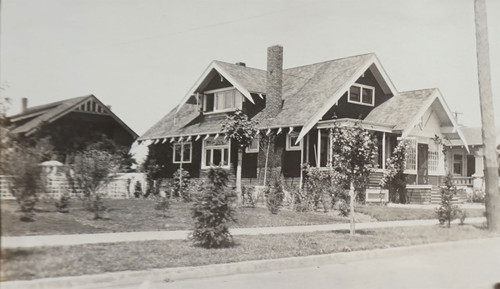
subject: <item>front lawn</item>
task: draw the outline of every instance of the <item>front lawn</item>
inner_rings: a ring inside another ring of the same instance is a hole
[[[22,222],[18,219],[21,215],[15,200],[3,200],[1,204],[1,212],[2,236],[40,235],[61,234],[96,233],[171,230],[189,230],[193,228],[193,220],[191,216],[191,203],[173,202],[167,212],[167,218],[162,217],[162,212],[154,209],[155,202],[151,200],[119,199],[106,199],[105,202],[108,212],[104,214],[107,218],[103,220],[93,220],[93,213],[87,211],[83,208],[80,200],[71,199],[70,212],[65,214],[56,212],[53,200],[43,200],[37,203],[36,210],[35,222]],[[298,213],[288,210],[282,210],[276,215],[270,214],[267,208],[258,207],[256,208],[238,208],[236,216],[238,222],[230,224],[233,228],[301,225],[322,224],[348,222],[348,218],[337,216],[333,212],[329,214],[312,212],[306,213]]]
[[[161,211],[154,210],[155,204],[154,200],[134,199],[109,199],[103,200],[109,211],[104,214],[105,220],[93,220],[93,213],[87,211],[83,208],[80,200],[72,199],[70,205],[70,212],[65,214],[56,212],[53,200],[41,200],[36,205],[36,211],[35,222],[20,222],[21,213],[15,200],[1,200],[1,216],[2,236],[44,235],[57,234],[72,234],[118,232],[174,230],[191,230],[193,226],[193,220],[191,216],[192,203],[173,201],[164,219]],[[339,216],[337,211],[331,211],[326,214],[322,212],[315,212],[299,213],[286,209],[281,210],[277,215],[272,215],[264,206],[254,208],[237,208],[237,222],[229,225],[234,228],[282,226],[328,224],[334,223],[349,222],[349,218]],[[425,219],[436,219],[435,209],[389,207],[374,205],[356,206],[356,222],[383,221]],[[467,217],[473,217],[483,216],[484,209],[467,209]]]
[[[424,219],[438,219],[434,208],[425,207],[421,208],[390,207],[385,206],[371,205],[362,206],[356,207],[355,211],[359,213],[366,214],[379,221],[413,220]],[[466,208],[466,217],[482,217],[485,210],[484,208]]]
[[[12,249],[2,250],[1,256],[2,272],[1,281],[9,280],[32,279],[61,276],[71,276],[130,270],[141,270],[172,267],[193,266],[254,260],[326,254],[348,250],[354,251],[414,245],[438,242],[490,237],[497,236],[478,226],[468,225],[461,226],[455,225],[448,229],[437,226],[388,228],[384,229],[358,230],[357,235],[350,237],[347,231],[251,236],[235,236],[236,246],[223,249],[206,249],[195,247],[188,241],[153,241],[107,244],[101,244],[60,247],[52,247],[28,249]]]

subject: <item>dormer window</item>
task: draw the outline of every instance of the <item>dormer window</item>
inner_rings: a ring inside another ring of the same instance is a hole
[[[237,109],[241,109],[242,105],[242,97],[241,93],[237,91],[234,87],[228,87],[230,88],[225,88],[207,91],[204,93],[203,104],[203,112],[224,112],[233,111]]]
[[[353,84],[350,88],[348,92],[348,102],[353,103],[370,106],[374,106],[375,102],[375,87],[359,84]]]

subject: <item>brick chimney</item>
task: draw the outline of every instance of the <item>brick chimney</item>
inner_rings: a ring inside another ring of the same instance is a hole
[[[28,106],[28,99],[25,97],[24,97],[20,100],[22,101],[21,112],[22,113],[23,113],[27,110]]]
[[[268,47],[267,54],[267,67],[266,90],[266,104],[265,111],[267,117],[274,117],[281,111],[282,107],[282,101],[283,59],[283,47],[280,45],[276,45],[274,46]]]

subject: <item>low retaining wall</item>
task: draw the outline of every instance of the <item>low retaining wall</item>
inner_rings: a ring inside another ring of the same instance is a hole
[[[406,187],[408,200],[410,204],[431,204],[432,185],[407,185]]]

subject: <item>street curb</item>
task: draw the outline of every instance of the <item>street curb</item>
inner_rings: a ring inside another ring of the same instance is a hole
[[[486,243],[500,243],[500,237],[436,243],[412,246],[338,253],[300,257],[291,257],[287,258],[251,261],[190,267],[184,267],[146,270],[142,271],[127,271],[71,277],[63,277],[49,278],[25,281],[9,281],[0,283],[2,289],[20,288],[31,289],[60,288],[107,288],[112,281],[114,286],[134,285],[138,286],[146,282],[168,282],[191,279],[223,276],[237,274],[252,273],[308,267],[367,260],[377,258],[400,256],[410,254],[415,254],[432,249],[452,249],[468,246],[480,246]]]

